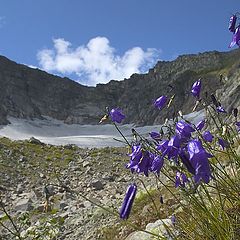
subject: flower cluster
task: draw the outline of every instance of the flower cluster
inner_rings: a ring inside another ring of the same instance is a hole
[[[132,152],[133,153],[129,154],[130,158],[130,162],[125,166],[130,169],[132,173],[144,173],[145,177],[149,175],[149,172],[153,172],[159,175],[164,163],[165,158],[177,166],[185,166],[186,171],[188,171],[188,175],[192,175],[195,183],[199,183],[201,181],[208,183],[210,180],[211,175],[210,166],[208,160],[212,155],[207,152],[204,148],[201,140],[197,138],[193,138],[192,135],[193,132],[201,130],[204,126],[204,121],[199,122],[195,128],[190,124],[182,120],[176,123],[175,134],[169,139],[164,139],[158,143],[157,142],[156,148],[157,152],[153,153],[149,150],[144,149],[144,148],[141,144],[137,144],[132,146]],[[182,173],[177,172],[176,179],[176,186],[185,186],[185,182],[188,181],[185,173],[181,172]],[[211,141],[213,137],[211,138],[212,134],[208,131],[209,132],[204,132],[203,136],[209,140],[207,141]],[[183,179],[182,183],[179,179]],[[180,185],[179,180],[181,183]]]
[[[148,141],[140,137],[136,137],[130,146],[131,146],[131,153],[127,155],[131,158],[125,167],[130,170],[132,174],[144,174],[147,178],[151,172],[159,176],[166,164],[168,164],[175,172],[175,187],[188,188],[196,187],[202,183],[208,184],[212,178],[211,164],[209,160],[213,155],[208,152],[205,147],[213,142],[218,144],[222,150],[229,147],[229,143],[221,137],[215,138],[210,131],[205,129],[206,121],[204,118],[195,125],[187,121],[181,115],[181,120],[176,121],[174,125],[168,126],[171,130],[166,135],[162,129],[158,132],[153,131],[149,133],[152,140]],[[120,212],[120,216],[123,220],[128,218],[137,192],[137,187],[135,183],[131,183],[128,188]],[[110,111],[109,115],[114,123],[121,123],[125,116],[120,109],[116,108]],[[194,97],[200,102],[201,84],[201,78],[192,85],[191,92]],[[166,96],[161,96],[155,100],[153,104],[157,109],[161,110],[167,105],[168,97]],[[226,113],[220,102],[216,100],[215,96],[212,94],[211,96],[216,112]],[[237,131],[240,131],[240,122],[235,121]],[[233,112],[235,117],[237,120],[237,109]],[[233,19],[232,21],[237,21]]]
[[[229,48],[234,47],[232,46],[238,45],[240,48],[240,25],[236,23],[238,19],[237,14],[235,14],[231,16],[230,19],[229,24],[229,28],[228,26],[229,31],[233,33],[232,40],[229,46]]]
[[[145,176],[149,176],[149,171],[159,175],[164,165],[165,160],[171,162],[177,166],[181,166],[182,171],[176,171],[175,184],[176,187],[185,187],[186,185],[192,179],[197,185],[201,181],[207,183],[210,181],[211,173],[208,158],[212,157],[204,148],[200,139],[194,138],[192,137],[192,133],[201,131],[205,125],[205,120],[200,121],[196,126],[191,125],[183,120],[176,122],[175,129],[175,134],[166,139],[162,139],[162,135],[157,132],[151,132],[150,135],[153,140],[155,145],[151,148],[147,147],[145,143],[140,141],[133,144],[132,145],[131,153],[129,155],[130,159],[128,164],[126,164],[126,168],[130,169],[132,173],[141,174],[142,172]],[[120,217],[123,219],[127,219],[131,210],[134,198],[136,194],[137,188],[135,184],[131,184],[128,188],[120,213]],[[125,117],[119,109],[112,109],[109,113],[113,122],[120,123]],[[161,96],[155,100],[153,105],[158,109],[161,110],[166,106],[167,100],[167,96]],[[200,79],[194,83],[191,91],[194,97],[200,99],[201,83]],[[203,136],[210,142],[212,140],[210,132],[205,132]]]
[[[170,162],[181,170],[176,172],[175,183],[175,187],[186,187],[186,184],[191,182],[198,185],[201,181],[205,183],[209,183],[211,176],[211,170],[209,162],[209,158],[214,157],[206,151],[200,139],[192,136],[193,133],[198,131],[202,138],[209,142],[213,141],[213,137],[209,130],[202,133],[199,132],[204,128],[205,122],[204,120],[200,122],[195,126],[182,120],[177,122],[175,128],[175,134],[168,139],[163,139],[160,141],[156,141],[154,150],[146,147],[144,143],[139,142],[132,145],[131,153],[129,155],[130,158],[129,163],[126,164],[126,168],[130,169],[132,173],[139,174],[143,173],[145,176],[149,176],[150,172],[157,174],[159,176],[162,169],[166,161]],[[132,198],[128,199],[128,190],[123,204],[122,209],[129,208],[126,215],[120,214],[120,217],[124,219],[128,216],[133,203]],[[126,202],[130,202],[127,206]],[[159,140],[159,135],[156,134]],[[134,189],[134,196],[136,194]]]

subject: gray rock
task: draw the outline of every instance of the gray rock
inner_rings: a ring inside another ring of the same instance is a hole
[[[90,166],[91,165],[89,161],[85,160],[82,164],[82,165],[84,168]]]
[[[146,231],[154,233],[159,235],[159,237],[169,239],[167,240],[172,240],[164,226],[164,224],[170,228],[172,227],[172,224],[170,219],[160,219],[153,223],[149,223],[146,227]],[[137,231],[132,233],[125,239],[128,240],[156,240],[159,238],[155,236],[141,231]]]
[[[69,205],[68,204],[64,202],[60,202],[59,206],[61,210],[65,210],[68,209]]]
[[[43,143],[39,140],[33,137],[32,136],[29,140],[29,144],[30,143],[38,145],[43,145]]]
[[[63,213],[62,213],[58,216],[60,217],[64,219],[64,220],[68,218],[70,214],[69,212],[65,212]]]
[[[103,183],[101,181],[97,180],[91,182],[91,186],[96,190],[102,190],[104,187]]]
[[[22,199],[18,200],[14,203],[15,207],[14,206],[15,211],[26,212],[24,211],[29,211],[34,209],[32,200],[30,199]]]

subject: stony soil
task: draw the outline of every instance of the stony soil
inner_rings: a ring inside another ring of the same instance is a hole
[[[25,213],[30,213],[31,226],[40,226],[42,221],[46,222],[50,219],[57,219],[58,224],[56,228],[56,239],[76,240],[83,239],[123,239],[135,229],[127,229],[119,218],[109,213],[95,205],[100,205],[116,213],[120,207],[128,185],[132,180],[132,176],[125,166],[128,161],[127,148],[81,149],[73,145],[60,146],[56,146],[44,144],[35,139],[28,141],[11,141],[5,137],[0,140],[0,190],[2,202],[17,224],[19,224],[17,217]],[[139,225],[139,227],[144,229],[149,220],[155,221],[159,218],[151,213],[151,203],[147,200],[140,187],[138,197],[136,208],[139,212],[135,211],[136,219],[131,220]],[[0,227],[0,239],[15,239],[8,231]],[[46,187],[49,197],[49,208],[47,213],[44,209],[45,197],[44,186],[46,191]],[[145,184],[149,187],[156,182],[153,178],[141,177],[145,179]],[[154,197],[160,199],[160,193],[154,193]],[[168,206],[172,206],[171,198],[167,203]],[[162,218],[168,215],[162,211]],[[5,221],[11,229],[12,225],[7,221]],[[0,218],[5,214],[0,211]],[[20,230],[24,233],[25,227]],[[141,220],[137,219],[142,215]],[[42,239],[52,239],[50,238],[39,238]]]

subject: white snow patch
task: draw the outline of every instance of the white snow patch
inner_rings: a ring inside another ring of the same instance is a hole
[[[120,135],[113,125],[109,124],[101,125],[85,125],[71,124],[73,125],[64,124],[63,121],[57,120],[46,116],[44,120],[34,119],[35,120],[19,119],[11,117],[8,118],[10,125],[0,126],[0,136],[7,137],[14,140],[21,140],[28,139],[34,137],[45,143],[56,145],[75,144],[80,147],[90,147],[88,148],[98,147],[98,148],[110,146],[122,146],[125,144],[115,140],[116,139],[123,141],[122,137]],[[122,133],[131,141],[132,139],[132,134],[131,129],[134,128],[140,135],[148,136],[148,133],[152,131],[159,131],[161,126],[161,125],[148,126],[140,127],[136,127],[132,124],[128,124],[124,125],[120,125],[119,127]],[[195,124],[204,118],[204,111],[200,111],[186,115],[184,117]]]

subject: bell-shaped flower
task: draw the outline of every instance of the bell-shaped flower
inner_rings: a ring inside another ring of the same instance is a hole
[[[194,175],[195,174],[195,170],[194,167],[193,167],[191,162],[190,162],[188,153],[183,149],[181,149],[179,153],[179,156],[182,162],[189,172]]]
[[[151,132],[148,134],[152,137],[151,138],[157,141],[160,141],[161,139],[161,137],[159,133],[157,132],[151,131],[153,132]]]
[[[168,142],[170,141],[166,140],[161,141],[159,144],[158,144],[156,149],[160,151],[161,153],[165,153],[164,152],[168,147]]]
[[[202,145],[201,141],[196,139],[189,141],[187,148],[188,148],[189,158],[191,163],[195,170],[195,172],[194,179],[196,183],[198,183],[202,180],[206,183],[208,183],[210,180],[211,173],[210,168],[209,161],[208,163],[208,158],[212,157],[212,155],[206,152]]]
[[[217,112],[222,113],[227,113],[225,109],[221,106],[219,106],[216,108]]]
[[[173,215],[171,217],[171,223],[174,225],[176,225],[176,217],[177,216]]]
[[[199,132],[200,131],[204,128],[205,124],[205,119],[201,121],[196,124],[196,128]]]
[[[229,147],[229,143],[225,140],[221,138],[219,138],[218,141],[219,145],[222,147],[223,151],[224,149]]]
[[[113,122],[121,123],[122,121],[125,117],[126,116],[122,113],[121,109],[115,108],[116,109],[112,109],[109,114],[110,114],[110,116]]]
[[[154,104],[154,106],[160,110],[162,110],[166,104],[167,102],[167,97],[165,96],[161,96],[155,100],[153,104]]]
[[[232,40],[229,46],[229,48],[231,48],[237,44],[239,47],[240,45],[240,26],[238,26],[235,30],[233,35]]]
[[[201,85],[201,79],[200,79],[196,81],[192,86],[191,92],[193,96],[199,98],[200,97]]]
[[[132,152],[133,153],[129,154],[130,158],[130,162],[126,165],[126,167],[131,169],[132,171],[132,168],[136,166],[140,161],[140,160],[142,157],[142,149],[140,144],[136,145],[133,145],[132,148]]]
[[[235,124],[237,128],[237,131],[240,132],[240,122],[236,122]]]
[[[176,159],[178,155],[180,148],[180,140],[178,136],[176,135],[174,136],[169,140],[167,149],[165,151],[167,154],[169,159],[174,158],[172,159]]]
[[[141,173],[143,172],[145,176],[148,176],[148,173],[152,165],[153,158],[153,154],[148,151],[145,151],[143,154],[143,156],[140,161],[136,167],[136,171],[137,173]]]
[[[163,167],[164,161],[164,160],[163,156],[157,155],[155,155],[153,159],[152,164],[150,170],[151,171],[157,173],[157,175],[159,175],[162,167]]]
[[[191,136],[191,132],[194,132],[195,131],[191,125],[183,121],[179,121],[176,125],[176,132],[180,138],[190,138]]]
[[[126,192],[124,200],[122,206],[120,210],[120,218],[125,219],[127,219],[129,216],[131,211],[135,196],[136,196],[137,188],[136,184],[130,184]]]
[[[235,27],[237,19],[237,17],[235,14],[231,16],[229,22],[229,27],[228,28],[230,32],[235,32]]]
[[[175,182],[175,187],[180,187],[178,186],[185,187],[185,183],[190,181],[188,179],[187,177],[184,173],[178,172],[176,173]]]
[[[233,115],[236,119],[238,114],[238,109],[236,108],[234,108],[233,111]]]
[[[210,132],[211,131],[205,131],[203,134],[203,139],[207,142],[212,142],[214,137],[213,136]]]

